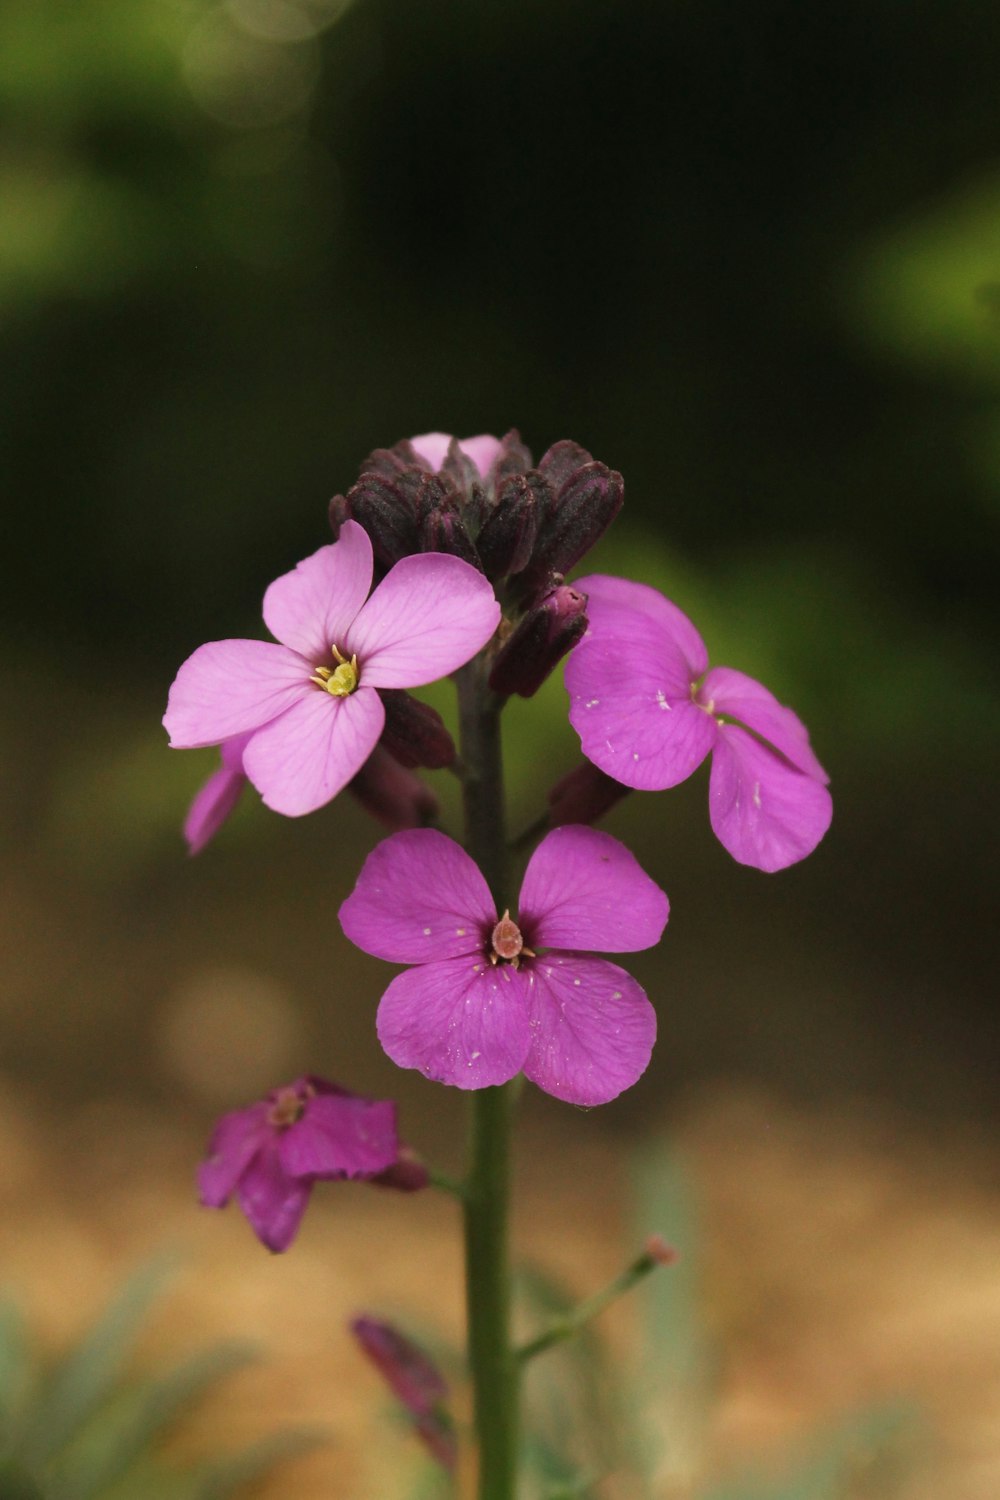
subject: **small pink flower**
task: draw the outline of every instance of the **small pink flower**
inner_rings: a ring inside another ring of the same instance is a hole
[[[399,1066],[416,1069],[431,1079],[469,1090],[505,1083],[521,1071],[546,1092],[584,1107],[607,1102],[636,1081],[648,1065],[656,1030],[655,1014],[643,990],[625,971],[590,951],[628,952],[656,944],[668,919],[668,900],[624,846],[607,834],[572,825],[550,832],[531,856],[520,893],[518,918],[498,913],[479,867],[453,840],[435,830],[415,830],[390,836],[368,856],[354,891],[339,910],[344,933],[362,950],[391,962],[416,965],[392,980],[378,1008],[378,1034],[385,1051]]]
[[[295,1237],[316,1180],[371,1179],[394,1168],[399,1157],[395,1103],[362,1098],[320,1078],[308,1076],[270,1092],[265,1099],[247,1108],[228,1113],[219,1120],[198,1174],[201,1203],[219,1209],[234,1193],[255,1234],[267,1248],[277,1253],[287,1249]]]
[[[183,831],[190,855],[198,855],[215,836],[234,810],[247,784],[247,778],[243,768],[243,751],[250,737],[247,733],[226,741],[220,746],[221,766],[210,775],[193,799],[184,823]]]
[[[602,771],[628,787],[659,791],[684,781],[711,752],[710,823],[723,845],[737,861],[769,872],[784,868],[809,855],[830,826],[832,807],[827,775],[810,747],[806,726],[761,684],[731,668],[709,668],[707,649],[691,621],[670,600],[646,585],[597,574],[573,583],[588,596],[589,630],[567,660],[565,681],[571,700],[570,719],[581,738],[583,753]]]
[[[195,748],[249,735],[243,751],[243,770],[270,808],[293,817],[311,812],[335,796],[366,761],[381,734],[386,715],[377,688],[409,688],[435,681],[467,662],[491,638],[501,615],[491,586],[478,571],[458,558],[431,553],[403,558],[368,597],[373,573],[372,547],[358,523],[346,521],[337,542],[322,548],[270,585],[264,597],[264,621],[279,643],[232,639],[203,645],[183,664],[172,687],[164,722],[174,748]]]

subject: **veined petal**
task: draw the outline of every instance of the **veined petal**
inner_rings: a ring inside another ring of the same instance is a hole
[[[296,1235],[311,1192],[312,1182],[306,1179],[292,1179],[283,1171],[275,1142],[272,1138],[246,1169],[237,1187],[237,1199],[254,1232],[266,1247],[275,1252],[286,1251]]]
[[[308,1101],[302,1118],[282,1133],[278,1141],[278,1153],[282,1169],[291,1177],[308,1177],[330,1179],[374,1176],[396,1162],[398,1155],[395,1103],[345,1095],[320,1094]]]
[[[600,622],[606,610],[625,609],[637,612],[656,622],[659,629],[674,645],[683,657],[687,666],[689,680],[697,679],[707,671],[709,663],[707,648],[695,626],[679,607],[655,589],[644,584],[607,575],[591,575],[573,582],[573,587],[588,595],[588,617]]]
[[[365,604],[346,637],[345,652],[358,654],[362,682],[369,687],[417,687],[447,675],[470,659],[492,636],[500,620],[500,607],[486,578],[469,564],[449,554],[428,553],[405,557],[395,564]]]
[[[367,598],[371,585],[373,570],[372,546],[368,535],[356,521],[348,520],[342,524],[337,542],[322,547],[268,587],[263,601],[263,617],[268,628],[278,641],[303,655],[314,665],[328,665],[332,645],[342,643],[351,624]]]
[[[627,786],[645,790],[661,790],[677,784],[691,775],[712,747],[718,730],[713,718],[691,701],[687,663],[677,649],[649,616],[614,608],[586,634],[567,659],[565,681],[570,697],[569,719],[579,735],[584,755],[608,775]]]
[[[197,649],[182,665],[171,687],[164,722],[173,748],[194,748],[216,744],[268,723],[313,690],[309,687],[310,665],[300,656],[284,646],[268,642],[235,639],[208,643]]]
[[[425,963],[482,952],[497,920],[496,908],[486,882],[474,861],[455,841],[435,829],[404,830],[384,840],[367,856],[353,892],[340,907],[339,917],[346,936],[361,950],[394,963]]]
[[[803,773],[826,785],[829,778],[811,748],[807,728],[792,710],[782,705],[766,687],[743,673],[730,668],[718,667],[709,672],[698,693],[701,702],[714,702],[714,712],[736,720],[772,745]]]
[[[646,873],[628,849],[612,836],[585,826],[567,824],[548,833],[530,859],[520,893],[517,919],[531,946],[610,952],[635,951],[653,946],[661,937],[670,910],[666,895]]]
[[[220,829],[234,810],[248,781],[242,770],[231,770],[223,765],[210,776],[194,797],[184,822],[183,833],[191,856],[200,853]]]
[[[502,1084],[518,1074],[529,1050],[528,987],[526,972],[507,965],[491,966],[484,956],[466,956],[418,966],[395,977],[384,994],[378,1010],[377,1033],[385,1052],[399,1066],[418,1070],[429,1079],[468,1090]]]
[[[353,694],[339,699],[311,685],[305,696],[286,713],[253,735],[244,753],[244,770],[268,807],[289,816],[299,816],[313,811],[333,798],[362,766],[376,744],[384,723],[384,709],[376,692],[359,687]]]
[[[828,829],[832,818],[832,799],[825,785],[788,764],[787,761],[735,724],[722,724],[713,757],[709,789],[710,819],[713,830],[728,852],[739,862],[769,872],[785,868],[810,854]]]
[[[259,1103],[252,1106],[225,1114],[218,1122],[210,1139],[206,1159],[200,1164],[197,1175],[200,1200],[207,1207],[222,1207],[228,1200],[249,1163],[272,1135],[267,1120],[267,1103]]]
[[[643,990],[628,973],[608,961],[572,953],[551,954],[531,962],[529,971],[532,1045],[523,1069],[527,1077],[546,1092],[570,1103],[587,1107],[606,1103],[636,1082],[648,1065],[656,1035],[656,1015]]]

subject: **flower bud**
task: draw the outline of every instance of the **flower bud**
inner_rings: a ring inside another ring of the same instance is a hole
[[[550,824],[554,827],[566,824],[591,824],[597,821],[629,792],[629,788],[616,781],[588,761],[584,761],[552,787],[548,794]]]
[[[456,506],[449,504],[433,508],[423,519],[420,530],[421,550],[425,552],[439,552],[454,555],[482,571],[477,550],[469,535],[461,515]]]
[[[387,715],[380,743],[403,767],[413,768],[442,769],[454,763],[456,752],[454,742],[439,713],[433,708],[400,689],[381,689],[380,696]]]
[[[599,540],[620,510],[624,496],[623,477],[600,462],[593,462],[576,469],[557,492],[554,507],[541,528],[530,566],[524,574],[527,597],[544,586],[552,574],[563,575]]]
[[[403,766],[382,745],[376,745],[369,758],[348,784],[348,788],[365,810],[392,831],[423,827],[436,818],[440,810],[437,796],[413,771]]]
[[[539,461],[538,468],[556,493],[560,491],[568,479],[579,469],[593,462],[592,455],[572,440],[560,440],[551,446]]]
[[[338,514],[337,532],[344,518],[343,511],[361,525],[371,539],[374,553],[380,563],[389,568],[401,558],[420,550],[417,515],[410,497],[400,485],[380,474],[370,473],[362,476],[345,497],[336,497],[331,504],[331,522]]]
[[[587,628],[586,609],[587,597],[565,584],[553,589],[538,605],[527,612],[499,652],[488,682],[493,691],[505,695],[516,693],[523,697],[530,697],[536,692],[562,658],[580,638]]]
[[[457,1458],[457,1445],[451,1420],[443,1405],[448,1393],[447,1383],[437,1367],[425,1352],[388,1322],[362,1315],[351,1322],[351,1331],[364,1352],[375,1365],[394,1394],[415,1420],[415,1430],[434,1458],[449,1471],[454,1469]]]
[[[529,449],[522,443],[518,429],[511,429],[500,441],[500,451],[493,463],[493,474],[498,487],[504,478],[512,474],[523,474],[532,468],[532,456]]]
[[[531,559],[540,523],[550,510],[552,495],[546,481],[535,472],[528,474],[513,474],[504,479],[497,492],[495,504],[485,519],[477,539],[477,546],[483,569],[491,582],[521,572]]]

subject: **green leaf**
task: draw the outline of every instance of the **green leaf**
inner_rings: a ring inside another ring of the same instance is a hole
[[[173,1265],[173,1258],[160,1256],[134,1273],[88,1335],[56,1371],[25,1427],[19,1449],[32,1468],[40,1468],[65,1446],[110,1394],[123,1364],[132,1349],[149,1308],[163,1286]]]
[[[42,1490],[31,1476],[13,1461],[0,1459],[0,1500],[46,1500]]]

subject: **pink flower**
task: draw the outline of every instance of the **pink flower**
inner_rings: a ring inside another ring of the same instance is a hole
[[[372,1179],[394,1167],[399,1155],[395,1103],[362,1098],[320,1078],[308,1076],[270,1092],[265,1099],[249,1107],[226,1114],[219,1121],[209,1143],[208,1156],[197,1172],[201,1203],[209,1207],[222,1208],[234,1193],[256,1236],[273,1252],[285,1251],[295,1238],[315,1181],[353,1178]]]
[[[565,681],[571,700],[570,719],[581,738],[583,752],[599,769],[628,787],[659,791],[686,780],[711,751],[710,820],[717,837],[737,861],[769,872],[784,868],[811,854],[829,826],[833,812],[827,776],[810,747],[807,730],[798,717],[755,680],[731,668],[709,668],[707,649],[691,621],[670,601],[647,585],[596,574],[573,583],[589,596],[589,630],[567,660]]]
[[[470,659],[493,634],[501,614],[491,586],[479,572],[456,557],[430,553],[401,559],[368,598],[373,572],[372,545],[360,525],[347,520],[336,543],[325,546],[269,586],[264,599],[264,621],[279,643],[231,639],[202,646],[183,664],[172,687],[164,722],[176,749],[218,744],[238,735],[249,735],[243,751],[243,770],[270,808],[293,817],[311,812],[333,798],[369,757],[384,726],[385,712],[377,689],[415,687],[449,674]]]
[[[588,1106],[607,1102],[636,1081],[648,1065],[656,1030],[655,1014],[643,990],[626,972],[589,951],[627,952],[656,944],[668,919],[668,900],[625,847],[604,832],[567,825],[550,832],[532,855],[521,887],[518,918],[498,913],[479,867],[453,840],[434,830],[415,830],[392,835],[368,856],[354,891],[339,910],[344,932],[360,949],[391,962],[416,965],[391,981],[378,1010],[378,1034],[385,1051],[399,1066],[416,1069],[432,1079],[469,1090],[504,1083],[522,1071],[543,1090],[567,1102]]]
[[[215,836],[234,810],[247,784],[247,778],[243,770],[243,751],[250,736],[245,734],[226,741],[220,747],[221,765],[205,782],[193,799],[184,823],[183,831],[190,856],[199,854]]]

